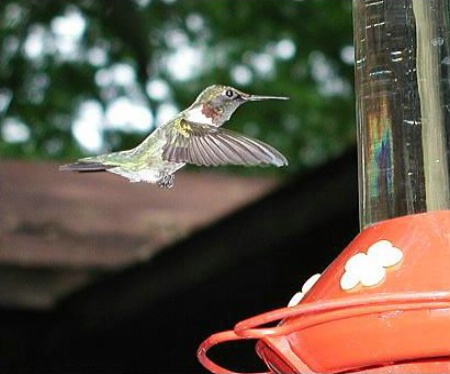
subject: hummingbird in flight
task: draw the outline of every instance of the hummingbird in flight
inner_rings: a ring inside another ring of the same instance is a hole
[[[241,165],[249,166],[260,165],[273,165],[279,167],[287,165],[288,161],[280,152],[273,147],[261,141],[239,133],[222,128],[223,125],[240,105],[247,102],[269,100],[287,100],[287,97],[251,95],[240,91],[232,87],[220,85],[213,85],[202,91],[191,106],[181,112],[173,119],[157,128],[141,143],[133,149],[115,152],[92,157],[83,158],[74,163],[60,166],[60,171],[95,172],[104,171],[116,174],[126,178],[131,182],[144,182],[157,184],[161,187],[171,188],[174,184],[174,173],[187,164],[192,164],[200,166]]]

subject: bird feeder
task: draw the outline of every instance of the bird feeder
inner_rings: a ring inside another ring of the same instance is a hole
[[[267,365],[268,372],[284,374],[297,373],[450,373],[450,183],[449,179],[450,113],[450,8],[447,0],[353,0],[359,155],[360,216],[361,232],[321,275],[316,275],[306,282],[301,292],[294,296],[289,306],[262,314],[239,323],[231,330],[213,335],[204,341],[198,351],[198,359],[210,371],[217,374],[235,373],[212,362],[207,355],[208,349],[222,342],[255,338],[257,353]]]

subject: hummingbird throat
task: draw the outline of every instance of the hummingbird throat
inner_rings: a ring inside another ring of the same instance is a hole
[[[221,112],[220,108],[216,109],[209,105],[205,104],[201,104],[189,110],[187,113],[186,119],[189,121],[206,125],[217,125],[220,121]]]
[[[203,104],[202,107],[202,111],[201,109],[202,114],[208,118],[210,118],[213,122],[217,122],[214,120],[219,117],[222,111],[221,112],[220,108],[215,109],[211,106],[207,104]]]

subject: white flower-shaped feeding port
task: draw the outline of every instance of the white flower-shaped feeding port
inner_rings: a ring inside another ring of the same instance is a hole
[[[367,253],[360,252],[349,258],[345,265],[345,271],[340,280],[340,285],[343,290],[348,291],[353,289],[360,284],[366,287],[374,286],[379,284],[386,278],[386,269],[399,263],[403,257],[403,253],[400,249],[396,247],[388,240],[379,240],[368,248]]]
[[[288,307],[293,307],[300,303],[304,296],[314,285],[317,282],[321,275],[320,273],[316,273],[307,280],[303,285],[301,291],[296,293],[291,299],[288,304]]]

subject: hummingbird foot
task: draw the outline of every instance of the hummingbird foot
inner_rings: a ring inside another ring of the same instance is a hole
[[[157,183],[160,188],[167,188],[169,189],[173,187],[174,186],[175,178],[173,175],[167,174],[165,175],[163,175],[159,181]]]

